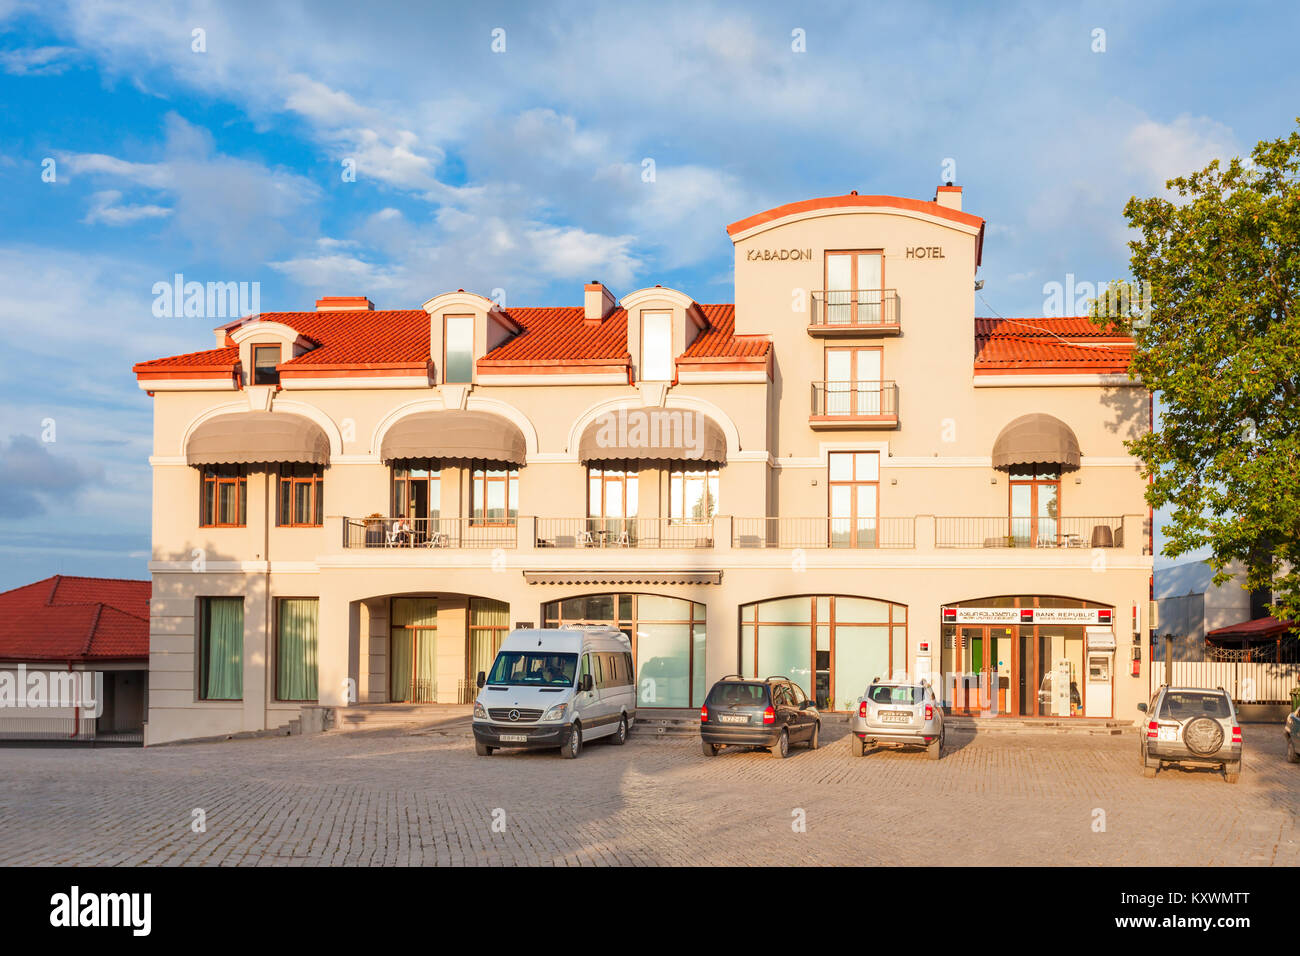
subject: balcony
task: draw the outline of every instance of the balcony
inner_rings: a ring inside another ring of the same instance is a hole
[[[476,549],[515,548],[517,543],[517,526],[513,518],[494,523],[490,520],[463,518],[409,518],[366,517],[368,518],[343,518],[343,547],[371,549]]]
[[[935,548],[1124,548],[1124,522],[1122,517],[935,517]]]
[[[890,517],[871,519],[827,518],[735,517],[733,521],[733,547],[739,549],[764,548],[808,549],[829,548],[864,549],[915,549],[915,519],[911,517]]]
[[[821,290],[812,292],[812,312],[807,334],[816,338],[893,336],[901,333],[899,299],[895,289],[875,289],[871,290]]]
[[[898,428],[898,385],[892,381],[823,381],[811,383],[811,412],[808,425],[815,429],[837,428],[888,429]]]
[[[709,519],[635,518],[536,518],[537,548],[589,548],[639,549],[709,549],[714,547],[714,521]]]

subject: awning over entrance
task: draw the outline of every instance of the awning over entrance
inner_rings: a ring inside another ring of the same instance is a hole
[[[1206,632],[1206,637],[1220,639],[1224,638],[1253,639],[1274,639],[1294,628],[1300,627],[1300,622],[1281,620],[1273,616],[1269,616],[1214,629]]]
[[[417,413],[401,419],[392,426],[385,435],[381,446],[381,458],[386,462],[403,459],[474,459],[523,465],[526,457],[526,442],[520,429],[508,420],[490,412],[452,409]]]
[[[727,455],[727,447],[724,433],[716,421],[701,412],[678,408],[639,407],[619,409],[600,415],[585,428],[579,443],[579,457],[581,461],[647,460],[694,461],[701,463],[725,463]]]
[[[186,456],[188,465],[278,463],[294,463],[327,464],[329,460],[330,442],[324,431],[310,419],[292,414],[261,411],[249,411],[217,416],[199,425],[190,436],[186,446]]]
[[[1074,470],[1080,466],[1080,451],[1077,438],[1068,425],[1053,416],[1042,413],[1032,413],[1017,418],[1004,427],[994,443],[992,462],[995,468],[1006,470],[1015,466],[1039,463],[1060,465],[1063,470]]]
[[[529,584],[579,585],[693,585],[720,584],[722,574],[721,570],[714,570],[683,572],[653,572],[643,571],[599,572],[577,570],[573,571],[524,571],[524,579]]]

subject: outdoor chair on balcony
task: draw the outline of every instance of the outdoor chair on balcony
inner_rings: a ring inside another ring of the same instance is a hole
[[[616,546],[623,547],[631,547],[628,530],[624,529],[619,531],[615,541]]]
[[[579,539],[579,545],[582,547],[595,547],[596,543],[595,536],[591,530],[584,530],[580,532]]]

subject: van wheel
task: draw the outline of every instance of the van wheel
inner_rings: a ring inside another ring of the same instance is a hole
[[[1224,780],[1229,784],[1235,784],[1239,781],[1241,766],[1241,762],[1238,761],[1233,763],[1225,764],[1224,769]]]
[[[808,744],[808,750],[817,750],[819,747],[820,721],[814,723],[814,725]]]
[[[1288,736],[1287,741],[1287,761],[1293,764],[1300,763],[1300,756],[1295,749],[1294,742],[1292,738]]]
[[[582,741],[581,724],[575,723],[572,728],[570,738],[566,745],[561,748],[561,752],[564,757],[570,759],[575,759],[580,755],[582,748]]]
[[[494,748],[491,747],[477,740],[475,742],[475,751],[478,756],[490,756],[493,752]]]
[[[626,743],[628,735],[628,727],[626,715],[622,715],[615,733],[611,738],[611,743],[620,746]]]
[[[718,752],[718,746],[707,742],[702,742],[702,752],[707,757],[715,757]]]
[[[789,734],[787,729],[783,729],[777,743],[772,749],[773,754],[783,759],[789,756]]]

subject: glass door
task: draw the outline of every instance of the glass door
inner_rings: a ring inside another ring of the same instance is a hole
[[[1058,542],[1058,502],[1060,490],[1060,469],[1039,466],[1020,466],[1009,474],[1010,500],[1010,535],[1016,547],[1055,546]]]
[[[826,374],[826,415],[857,416],[877,415],[881,413],[882,353],[881,348],[831,348],[826,350],[825,362]]]
[[[883,276],[883,253],[877,252],[835,252],[826,254],[826,323],[832,325],[871,325],[881,323],[881,312]]]

